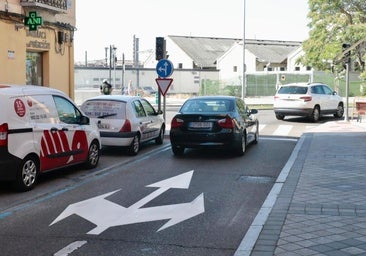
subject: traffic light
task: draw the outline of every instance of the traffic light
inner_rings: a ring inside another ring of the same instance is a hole
[[[165,58],[166,49],[166,45],[164,37],[156,37],[156,52],[155,50],[156,56],[156,60],[160,60]]]
[[[342,63],[344,68],[346,68],[346,64],[348,64],[349,65],[351,61],[351,51],[346,51],[352,46],[348,43],[343,43],[342,46],[342,53],[345,53],[343,54]]]

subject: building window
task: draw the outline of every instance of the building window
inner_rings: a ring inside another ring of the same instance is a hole
[[[306,69],[307,71],[311,71],[311,67],[309,66],[307,66]]]
[[[181,69],[183,68],[183,63],[178,63],[178,68]]]
[[[43,86],[43,76],[42,53],[36,52],[27,52],[26,55],[26,84],[29,85],[36,85]]]
[[[300,71],[300,67],[296,66],[298,67],[295,67],[295,71]]]
[[[285,71],[285,67],[280,67],[280,71]]]
[[[233,72],[237,72],[238,70],[237,66],[233,66]]]

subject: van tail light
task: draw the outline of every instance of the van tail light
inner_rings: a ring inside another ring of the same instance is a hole
[[[184,121],[182,119],[175,117],[174,117],[171,122],[171,128],[178,128],[182,126],[183,126]]]
[[[280,97],[276,95],[274,96],[274,100],[276,100],[280,99]]]
[[[303,96],[299,98],[301,99],[305,102],[311,101],[312,100],[312,96]]]
[[[4,123],[0,125],[0,146],[7,146],[8,142],[8,124],[6,123]]]
[[[218,123],[220,127],[228,129],[233,129],[235,127],[234,120],[228,116],[226,116],[226,118],[218,120]]]
[[[120,132],[131,132],[132,128],[131,127],[131,122],[127,119],[126,119],[121,129],[120,128]]]

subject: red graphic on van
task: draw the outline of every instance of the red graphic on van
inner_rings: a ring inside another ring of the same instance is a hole
[[[86,161],[88,154],[88,143],[86,133],[83,131],[75,131],[72,137],[71,143],[69,143],[68,136],[70,132],[67,132],[60,130],[56,131],[44,131],[41,141],[41,149],[40,160],[41,164],[40,170],[43,171],[49,170],[72,164],[79,163]]]
[[[18,99],[17,98],[14,102],[14,108],[16,113],[19,117],[23,117],[24,116],[26,112],[26,108],[25,105],[22,100]]]

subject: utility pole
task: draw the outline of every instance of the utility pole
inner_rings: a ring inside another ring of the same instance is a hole
[[[246,39],[245,35],[245,31],[246,23],[245,25],[246,15],[246,0],[242,0],[244,1],[243,6],[244,7],[243,10],[243,55],[242,80],[242,96],[241,94],[243,101],[246,96],[246,72],[245,55],[245,39]]]
[[[125,80],[125,56],[123,52],[122,54],[122,70],[121,85],[121,94],[124,94]]]

